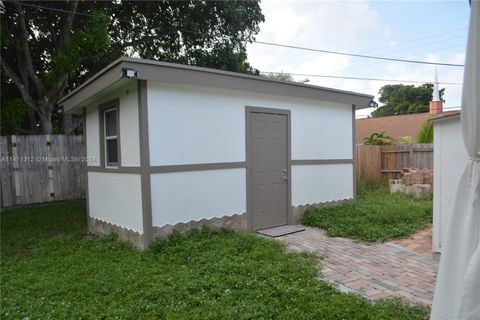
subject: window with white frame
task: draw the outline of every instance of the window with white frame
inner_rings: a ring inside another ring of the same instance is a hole
[[[118,115],[117,112],[117,108],[112,108],[104,111],[104,127],[105,163],[107,167],[117,167],[119,163],[118,150],[118,130],[117,126],[118,122],[117,119]]]

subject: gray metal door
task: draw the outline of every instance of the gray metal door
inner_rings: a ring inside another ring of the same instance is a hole
[[[288,117],[286,114],[280,114],[256,112],[249,112],[250,130],[249,142],[250,169],[250,204],[252,229],[254,230],[282,225],[288,224],[288,205],[289,201],[288,194]]]

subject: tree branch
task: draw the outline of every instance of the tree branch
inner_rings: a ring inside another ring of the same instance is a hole
[[[60,51],[64,45],[66,41],[70,39],[74,18],[77,10],[78,2],[77,0],[73,1],[71,1],[71,7],[67,10],[71,12],[66,14],[65,20],[63,24],[63,31],[56,51]]]
[[[27,37],[28,35],[25,18],[24,12],[21,6],[18,2],[14,2],[15,7],[17,11],[19,18],[19,22],[18,24],[20,28],[19,37],[20,44],[22,48],[23,54],[25,61],[25,65],[30,77],[35,85],[38,93],[40,87],[40,83],[37,75],[33,67],[30,49],[28,45]]]
[[[39,108],[38,108],[30,94],[27,87],[25,85],[15,73],[7,64],[4,59],[0,59],[1,67],[4,72],[17,86],[24,100],[27,104],[29,106],[37,112],[40,112]]]

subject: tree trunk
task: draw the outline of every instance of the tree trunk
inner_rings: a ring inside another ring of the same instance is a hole
[[[30,107],[27,107],[28,122],[29,128],[29,132],[32,134],[36,134],[38,130],[37,125],[36,127],[37,122],[34,110]]]
[[[44,112],[41,114],[40,115],[39,113],[41,134],[52,134],[53,130],[52,122],[51,119],[52,113],[50,108],[43,108]]]

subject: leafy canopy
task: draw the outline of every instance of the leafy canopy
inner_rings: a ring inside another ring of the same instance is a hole
[[[259,73],[247,63],[246,44],[252,41],[259,30],[259,24],[265,20],[257,1],[72,1],[0,2],[1,26],[1,67],[3,74],[19,89],[16,98],[22,98],[28,107],[34,111],[44,133],[52,133],[52,113],[55,102],[67,92],[120,56],[132,56],[248,73]]]
[[[379,91],[380,96],[379,101],[382,105],[376,108],[372,113],[372,117],[378,117],[399,114],[429,112],[429,103],[432,99],[433,91],[433,84],[428,83],[419,86],[398,84],[392,85],[384,85]],[[443,99],[444,89],[439,90],[440,98]]]
[[[364,137],[363,141],[365,145],[390,145],[393,143],[393,139],[385,134],[384,130],[383,132],[379,132],[373,133],[368,137]]]

